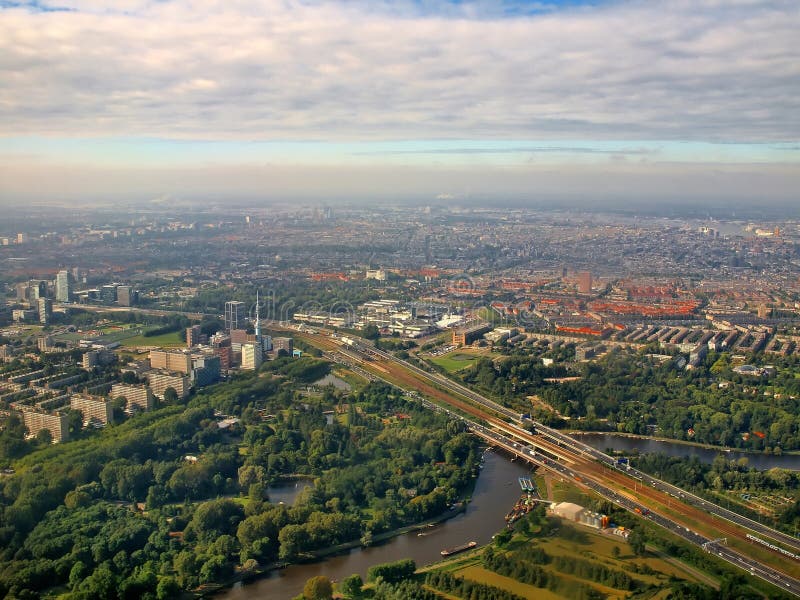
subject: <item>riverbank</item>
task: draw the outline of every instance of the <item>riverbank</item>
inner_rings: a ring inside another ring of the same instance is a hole
[[[358,574],[366,579],[370,566],[411,558],[420,566],[441,561],[440,550],[474,540],[481,545],[489,543],[492,537],[505,526],[503,515],[519,497],[518,477],[530,475],[530,470],[523,464],[512,462],[495,451],[484,454],[484,468],[479,470],[471,485],[464,490],[464,497],[471,498],[465,510],[446,511],[438,515],[436,519],[429,519],[381,534],[380,542],[367,547],[358,545],[350,550],[343,550],[311,562],[296,564],[266,572],[261,576],[247,575],[242,583],[236,583],[226,590],[221,588],[214,600],[288,600],[300,594],[307,580],[317,575],[340,581],[352,574]],[[435,521],[441,523],[428,529],[427,524]],[[327,552],[336,552],[332,547]]]
[[[202,590],[196,590],[192,597],[196,598],[207,598],[228,590],[237,583],[244,582],[252,582],[265,577],[278,570],[284,569],[291,565],[308,564],[347,552],[355,548],[374,546],[396,537],[410,533],[428,531],[431,527],[442,523],[466,511],[469,501],[465,499],[443,513],[433,518],[376,535],[372,539],[371,544],[365,545],[359,540],[355,540],[334,546],[303,554],[301,558],[294,562],[277,562],[261,567],[245,571],[240,571],[224,582],[205,585]]]
[[[573,437],[587,435],[597,436],[598,435],[609,436],[632,439],[639,439],[648,441],[661,442],[676,444],[724,453],[729,453],[734,452],[744,454],[750,454],[756,456],[800,456],[800,450],[787,451],[779,454],[758,452],[749,449],[718,446],[709,444],[669,438],[622,432],[600,431],[572,430],[564,430],[563,432]]]

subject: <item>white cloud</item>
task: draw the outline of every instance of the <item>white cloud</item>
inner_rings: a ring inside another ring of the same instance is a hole
[[[0,8],[0,135],[93,136],[150,136],[167,138],[348,140],[443,138],[476,139],[665,139],[728,141],[794,141],[800,138],[800,45],[800,4],[794,1],[706,2],[687,1],[612,3],[605,7],[545,12],[536,16],[472,18],[470,9],[441,16],[431,9],[416,15],[410,5],[320,4],[278,0],[259,2],[201,0],[100,2],[87,0],[52,1],[54,5],[71,8],[69,13]]]

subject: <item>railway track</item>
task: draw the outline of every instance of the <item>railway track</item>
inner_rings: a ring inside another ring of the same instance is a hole
[[[642,505],[658,506],[659,515],[651,513],[650,518],[656,522],[668,520],[692,535],[699,537],[693,530],[702,531],[709,541],[725,537],[742,542],[739,546],[753,547],[754,542],[748,538],[744,527],[710,514],[667,493],[644,484],[636,484],[631,477],[597,461],[596,457],[586,456],[586,452],[569,444],[560,444],[510,425],[505,419],[519,415],[455,383],[436,377],[413,365],[395,359],[391,355],[370,349],[368,357],[360,356],[356,350],[342,347],[337,341],[322,336],[301,334],[297,336],[313,345],[329,352],[339,352],[358,362],[360,367],[393,384],[406,389],[411,388],[488,426],[499,430],[554,457],[562,457],[561,466],[569,457],[571,471],[590,481],[583,482],[576,478],[579,485],[591,488],[600,486],[625,492],[618,495],[630,503],[630,497],[638,498]],[[800,584],[789,575],[797,571],[797,563],[774,551],[768,568],[752,560],[748,561],[752,573],[773,584],[778,572],[791,592],[800,595]],[[719,556],[743,568],[744,558],[734,551],[718,549]],[[545,463],[538,463],[547,468],[558,471]],[[756,572],[756,566],[760,568],[764,573]]]

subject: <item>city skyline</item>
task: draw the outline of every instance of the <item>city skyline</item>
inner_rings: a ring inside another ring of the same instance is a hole
[[[791,204],[800,185],[800,151],[796,99],[800,90],[795,36],[800,22],[800,8],[792,2],[555,2],[549,3],[367,2],[118,2],[110,6],[88,0],[0,1],[0,73],[9,84],[0,94],[0,203],[77,201],[191,201],[311,199],[327,200],[538,201],[720,201]]]

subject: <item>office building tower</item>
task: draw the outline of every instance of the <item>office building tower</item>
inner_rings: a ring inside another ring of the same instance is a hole
[[[28,286],[28,298],[27,298],[30,302],[35,303],[41,298],[46,297],[47,293],[47,285],[45,281],[31,280]]]
[[[252,342],[256,342],[256,334],[248,334],[245,329],[232,329],[229,333],[230,340],[232,345],[236,346],[240,346],[245,343]]]
[[[16,297],[17,300],[28,300],[28,286],[29,286],[28,282],[20,282],[15,285]]]
[[[71,294],[70,283],[70,276],[69,271],[63,270],[58,272],[56,279],[56,300],[59,302],[69,302]]]
[[[241,346],[242,357],[241,368],[249,370],[256,370],[262,365],[262,348],[260,344],[254,343],[246,343]]]
[[[195,387],[200,388],[215,383],[220,380],[221,361],[219,356],[212,352],[191,357],[193,366],[192,375]]]
[[[116,291],[117,295],[117,304],[121,306],[132,306],[136,304],[138,299],[138,292],[134,290],[129,286],[118,286]]]
[[[222,371],[226,371],[230,369],[233,363],[233,355],[231,338],[219,332],[210,337],[209,342],[215,355],[219,357],[220,361],[220,368]]]
[[[229,370],[233,364],[233,348],[228,344],[227,346],[217,346],[213,348],[213,353],[220,359],[220,368],[223,372]]]
[[[208,338],[205,334],[202,334],[201,329],[199,325],[194,325],[186,329],[186,339],[187,347],[191,348],[200,344],[206,343]]]
[[[245,303],[238,301],[229,301],[225,303],[225,310],[224,317],[226,330],[239,329],[243,328],[245,320]]]
[[[52,301],[50,298],[40,297],[38,300],[38,310],[39,320],[40,324],[46,325],[50,322],[52,315]]]
[[[592,277],[591,272],[586,271],[578,273],[578,292],[582,294],[590,294],[592,290]]]
[[[100,300],[105,303],[112,303],[116,302],[117,298],[117,285],[103,285],[100,290]]]

